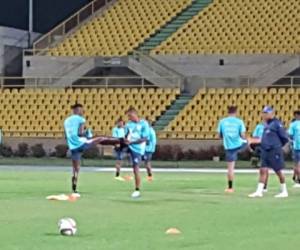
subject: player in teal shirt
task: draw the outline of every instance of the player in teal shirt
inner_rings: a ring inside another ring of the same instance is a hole
[[[236,163],[238,153],[243,150],[247,147],[247,142],[245,133],[246,131],[244,123],[241,119],[237,118],[237,107],[231,105],[228,109],[228,117],[224,118],[219,122],[217,132],[218,130],[219,137],[223,139],[223,144],[225,149],[228,172],[227,174],[228,182],[228,188],[224,191],[230,193],[234,192],[233,185],[234,175],[235,161]]]
[[[122,164],[122,161],[124,157],[125,153],[125,149],[120,147],[116,146],[114,150],[115,150],[116,160],[116,165],[115,163],[116,170],[115,179],[120,181],[124,181],[124,178],[120,176],[120,172]],[[120,119],[117,120],[116,125],[113,129],[112,132],[112,137],[117,138],[125,138],[125,131],[124,126],[124,122],[121,117]]]
[[[295,119],[294,120],[290,125],[288,131],[288,133],[292,141],[293,154],[294,164],[295,162],[294,170],[294,174],[293,179],[295,183],[294,187],[299,188],[300,186],[300,111],[295,111],[294,114]]]
[[[132,194],[132,198],[136,198],[140,197],[140,185],[141,181],[139,172],[139,168],[142,158],[145,153],[146,147],[146,143],[148,139],[149,133],[149,125],[147,121],[143,119],[140,119],[135,108],[131,107],[127,112],[128,117],[129,121],[125,126],[125,141],[129,148],[129,153],[131,157],[133,168],[135,180],[135,190]]]
[[[250,144],[250,147],[253,153],[256,158],[256,163],[253,163],[257,166],[255,167],[260,167],[261,148],[260,144]],[[263,135],[265,127],[265,121],[259,123],[255,128],[252,134],[253,139],[254,138],[261,139]],[[267,172],[266,183],[265,181],[263,192],[267,192],[268,180],[269,176]]]
[[[123,140],[113,138],[105,137],[97,137],[93,138],[89,130],[85,131],[85,125],[86,121],[83,115],[84,111],[83,110],[83,105],[77,103],[71,107],[73,112],[72,115],[65,119],[64,124],[64,128],[66,140],[68,147],[71,152],[71,156],[73,168],[72,185],[72,189],[74,193],[77,193],[77,185],[80,166],[81,153],[91,147],[98,144],[110,145],[123,144]]]
[[[261,123],[257,125],[254,130],[252,134],[253,137],[256,138],[262,138],[262,137],[264,130],[264,125],[265,124]]]
[[[147,180],[151,182],[153,179],[151,162],[153,154],[154,153],[156,148],[157,140],[156,134],[154,129],[152,126],[152,122],[147,119],[147,120],[149,124],[149,132],[148,139],[146,143],[146,147],[144,156],[143,157],[144,162],[145,160],[145,164],[147,172]]]

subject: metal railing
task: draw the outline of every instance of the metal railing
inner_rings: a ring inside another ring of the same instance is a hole
[[[200,88],[216,88],[220,87],[225,88],[250,88],[255,87],[260,88],[269,87],[273,87],[296,88],[300,87],[300,76],[284,76],[280,78],[277,82],[280,82],[278,83],[272,83],[274,82],[267,83],[267,82],[263,85],[256,86],[255,84],[257,80],[258,79],[254,76],[242,76],[238,77],[196,77],[196,80],[194,76],[194,81],[198,81],[199,87]]]
[[[79,87],[103,87],[107,88],[112,87],[126,87],[130,88],[135,87],[140,88],[153,87],[157,87],[150,83],[151,78],[156,79],[160,78],[172,80],[170,84],[164,87],[173,88],[181,88],[181,79],[176,76],[155,77],[151,76],[113,76],[101,77],[87,76],[78,78],[66,77],[9,77],[0,77],[0,88],[17,87],[35,87],[49,88]],[[200,77],[196,80],[199,88],[216,88],[220,87],[225,88],[266,88],[264,87],[273,88],[300,88],[300,76],[285,76],[280,79],[285,83],[267,83],[263,86],[254,86],[255,78],[248,76],[244,76],[243,79],[237,78],[226,78],[216,77],[202,78]],[[60,86],[51,84],[54,82],[61,79],[68,80],[73,84],[69,86]],[[232,83],[236,80],[236,84]]]
[[[137,76],[111,76],[107,77],[82,77],[78,78],[66,77],[0,77],[0,88],[24,88],[22,87],[31,88],[63,88],[67,87],[82,88],[90,88],[88,87],[99,88],[150,88],[157,87],[150,83],[149,84],[149,79],[153,78],[157,79],[158,77],[148,76],[143,77]],[[76,82],[68,86],[64,86],[54,85],[51,83],[62,79],[71,81],[69,83]],[[164,86],[166,88],[180,88],[180,83],[179,80],[177,85],[172,84]],[[159,77],[163,79],[177,79],[173,77]]]
[[[94,0],[82,8],[77,12],[50,31],[33,43],[33,51],[42,50],[50,47],[50,45],[59,41],[68,34],[80,25],[84,24],[91,17],[98,11],[102,8],[104,7],[108,7],[113,0]]]

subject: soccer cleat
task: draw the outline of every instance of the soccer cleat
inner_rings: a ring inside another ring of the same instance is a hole
[[[295,183],[293,186],[293,188],[300,188],[300,183]]]
[[[131,196],[133,198],[139,198],[141,195],[140,191],[134,191]]]
[[[118,177],[114,177],[115,180],[122,181],[122,182],[126,180],[122,177],[120,176],[116,176]]]
[[[282,192],[274,196],[276,198],[287,198],[288,196],[288,192]]]
[[[249,198],[259,198],[263,197],[263,193],[255,192],[253,193],[248,195]]]
[[[225,188],[225,193],[234,193],[234,189],[232,188],[227,188],[226,190]]]
[[[152,182],[153,180],[153,176],[147,176],[147,180],[148,182]]]

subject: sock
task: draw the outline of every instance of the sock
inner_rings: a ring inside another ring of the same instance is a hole
[[[281,191],[283,192],[287,192],[287,188],[286,183],[284,183],[280,185],[281,187]]]
[[[139,191],[140,189],[139,188],[135,188],[135,191]]]
[[[256,192],[258,193],[262,193],[265,185],[264,183],[258,183],[258,184]]]
[[[120,176],[120,172],[116,172],[116,177],[119,177]]]
[[[228,188],[231,189],[233,188],[233,181],[228,181]]]
[[[267,182],[265,185],[264,183],[264,190],[268,189],[267,188],[267,184],[268,186]]]

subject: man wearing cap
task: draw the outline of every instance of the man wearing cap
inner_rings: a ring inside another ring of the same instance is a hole
[[[284,165],[284,161],[283,148],[289,141],[288,135],[283,125],[275,116],[273,108],[269,106],[265,106],[263,110],[262,115],[264,121],[266,121],[263,133],[261,140],[261,166],[259,175],[259,181],[256,192],[249,195],[250,198],[263,197],[263,190],[267,180],[268,172],[268,168],[272,168],[278,177],[280,182],[281,188],[281,192],[274,197],[277,198],[284,198],[288,197],[288,193],[285,181],[285,178],[282,172]]]

